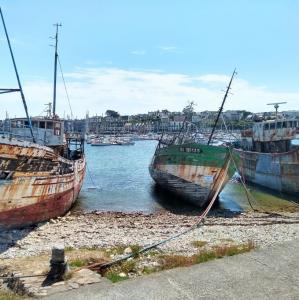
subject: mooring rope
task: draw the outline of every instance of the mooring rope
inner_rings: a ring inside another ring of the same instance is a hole
[[[243,177],[236,163],[232,152],[230,146],[229,148],[229,152],[236,171],[240,174],[240,180],[245,191],[247,200],[252,210],[256,212],[262,212],[268,214],[273,214],[281,216],[285,216],[284,215],[268,211],[263,208],[263,210],[258,209],[254,208],[250,200],[250,195],[255,202],[259,202],[256,199],[247,187]],[[223,123],[228,134],[229,134],[229,132],[222,113],[221,117],[222,116]],[[291,202],[297,206],[299,207],[299,204],[293,201],[289,201]],[[297,219],[296,217],[295,219]]]
[[[209,204],[199,217],[199,220],[192,226],[186,230],[155,243],[144,247],[138,251],[134,253],[131,253],[113,261],[106,263],[98,263],[88,266],[88,268],[94,270],[98,270],[105,269],[135,256],[142,253],[146,252],[170,241],[175,239],[192,231],[200,226],[211,209],[213,205],[217,198],[217,197],[221,190],[223,184],[226,178],[226,177],[230,163],[230,159],[231,158],[227,157],[225,167],[225,169],[220,172],[218,176],[222,176],[220,183],[217,188],[215,193]]]
[[[227,157],[224,171],[222,170],[223,175],[221,173],[217,176],[222,176],[220,183],[216,190],[215,194],[204,211],[199,215],[199,219],[196,223],[186,230],[174,235],[160,241],[144,247],[138,251],[128,254],[110,262],[106,263],[98,263],[87,266],[90,270],[98,271],[109,268],[130,258],[136,257],[136,255],[144,253],[152,249],[156,248],[190,232],[203,225],[204,220],[210,211],[217,198],[217,197],[220,192],[230,165],[230,160],[232,160],[237,171],[237,166],[234,160],[230,147],[229,148],[229,157]],[[31,275],[9,276],[0,276],[0,279],[25,278],[30,277],[39,277],[47,275]],[[269,212],[263,212],[265,213],[274,215],[270,212]],[[285,217],[284,215],[274,214],[280,216]],[[245,182],[243,187],[246,188]],[[87,168],[88,170],[88,164]],[[250,193],[250,191],[247,192]]]
[[[47,276],[47,274],[38,274],[36,275],[27,275],[13,276],[15,275],[7,276],[0,276],[0,280],[11,279],[16,279],[27,278],[42,277]]]
[[[144,247],[137,252],[128,254],[110,262],[106,263],[95,263],[86,267],[92,270],[98,270],[105,269],[112,266],[124,261],[132,257],[134,257],[138,254],[144,253],[159,246],[177,238],[188,233],[189,232],[194,230],[203,224],[205,218],[211,209],[213,205],[216,200],[219,193],[226,178],[226,175],[229,167],[229,163],[230,159],[227,157],[225,168],[225,170],[217,176],[222,176],[219,186],[218,186],[214,195],[209,204],[203,212],[199,216],[199,220],[192,226],[186,230],[155,243]],[[47,276],[45,275],[23,275],[19,276],[0,276],[0,279],[8,279],[19,278],[34,277]]]
[[[220,183],[216,190],[215,194],[204,211],[199,215],[199,220],[193,225],[189,228],[177,234],[171,236],[158,242],[152,244],[144,247],[138,251],[128,254],[110,262],[106,263],[95,263],[86,267],[90,269],[99,271],[105,269],[122,262],[130,258],[136,257],[136,255],[144,253],[148,251],[186,234],[196,229],[203,225],[204,220],[210,211],[218,196],[221,190],[223,184],[226,178],[228,170],[230,165],[230,160],[234,163],[235,170],[239,172],[238,168],[233,156],[230,145],[228,147],[229,155],[226,159],[225,165],[225,169],[221,171],[218,176],[222,176]],[[241,179],[242,184],[246,192],[248,202],[253,211],[262,212],[267,214],[276,215],[284,217],[286,216],[279,214],[265,211],[261,211],[254,209],[250,201],[249,194],[255,199],[252,194],[247,188],[245,182]],[[20,276],[10,276],[12,277],[4,276],[0,276],[0,279],[25,278],[28,277],[35,277],[46,276],[44,275],[22,275]],[[96,187],[95,183],[94,183],[89,169],[88,164],[86,164],[89,175],[92,183]],[[222,114],[222,118],[227,131],[228,132],[226,124]]]

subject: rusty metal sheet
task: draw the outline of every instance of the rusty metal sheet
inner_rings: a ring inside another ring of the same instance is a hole
[[[52,149],[26,142],[24,148],[21,142],[6,144],[0,143],[0,227],[13,227],[26,225],[45,220],[58,216],[66,212],[74,202],[82,186],[86,168],[85,158],[80,159],[73,161],[65,159],[56,154]]]
[[[291,151],[283,153],[263,153],[240,150],[241,149],[234,149],[234,153],[239,157],[238,162],[238,168],[241,176],[247,181],[273,189],[282,192],[299,195],[299,150],[298,148]]]
[[[272,142],[284,140],[291,140],[296,138],[296,132],[297,128],[296,127],[292,127],[293,121],[276,121],[272,120],[274,121],[267,121],[256,123],[253,126],[253,134],[252,136],[254,141],[259,142]],[[284,122],[285,123],[286,123],[285,127],[283,127]],[[277,125],[280,124],[279,126]]]

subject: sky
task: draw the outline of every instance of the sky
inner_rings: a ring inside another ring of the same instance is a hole
[[[238,73],[232,85],[232,90],[223,109],[245,109],[254,112],[272,110],[266,103],[286,101],[285,105],[281,106],[282,110],[299,110],[299,40],[298,36],[299,22],[299,1],[295,0],[160,0],[87,0],[83,1],[75,0],[2,0],[0,4],[3,12],[28,106],[30,115],[34,116],[44,114],[45,104],[52,101],[53,89],[54,48],[50,46],[54,42],[50,37],[54,35],[54,23],[62,23],[59,34],[59,54],[74,117],[83,118],[88,110],[89,115],[103,115],[107,109],[113,109],[124,115],[142,113],[160,109],[167,109],[171,111],[180,111],[191,101],[195,101],[195,111],[214,110],[218,109],[233,70],[236,68]],[[16,88],[17,84],[2,25],[0,28],[0,88]],[[4,117],[7,110],[10,117],[23,116],[24,112],[19,94],[3,94],[0,99],[0,118]],[[62,79],[59,70],[57,93],[57,111],[61,117],[71,114]]]

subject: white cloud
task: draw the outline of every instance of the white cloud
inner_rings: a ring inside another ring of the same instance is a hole
[[[230,79],[230,77],[226,75],[212,74],[206,74],[208,75],[204,75],[197,77],[198,80],[204,83],[211,84],[219,83],[223,84],[224,83],[228,83]]]
[[[145,55],[146,53],[146,51],[144,50],[133,50],[132,49],[131,54],[136,55]]]
[[[157,48],[161,50],[161,51],[165,53],[170,52],[176,52],[177,48],[178,47],[172,46],[158,46]]]
[[[74,115],[80,117],[84,117],[87,109],[91,115],[104,113],[108,109],[113,109],[118,111],[122,114],[140,113],[164,108],[174,111],[180,111],[186,105],[188,100],[193,100],[197,105],[195,109],[199,111],[208,110],[218,110],[224,93],[220,90],[226,89],[230,76],[219,74],[209,74],[193,76],[179,73],[164,73],[160,71],[148,70],[131,70],[116,68],[78,68],[74,72],[65,74],[66,81]],[[229,95],[224,109],[245,109],[253,112],[270,110],[266,103],[281,100],[289,102],[280,109],[298,109],[299,92],[273,92],[265,87],[253,85],[238,76],[232,83],[232,95]],[[29,110],[31,115],[38,115],[45,108],[44,104],[52,100],[52,83],[40,80],[25,81],[24,90],[28,103]],[[10,116],[23,116],[24,112],[19,94],[6,94],[1,96],[1,118],[5,117],[5,109],[9,112]],[[57,94],[57,110],[62,117],[65,113],[70,114],[67,100],[61,80],[59,80]]]

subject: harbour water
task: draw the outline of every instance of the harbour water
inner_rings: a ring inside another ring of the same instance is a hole
[[[79,198],[73,210],[78,211],[112,211],[153,213],[164,209],[179,213],[183,211],[186,212],[195,212],[199,209],[187,204],[179,199],[157,188],[150,176],[148,171],[148,167],[156,147],[157,141],[136,141],[135,145],[127,146],[116,146],[94,147],[86,144],[87,170],[84,184]],[[240,211],[244,209],[248,209],[249,205],[246,194],[240,183],[230,181],[220,195],[219,207],[235,211]],[[289,206],[289,200],[294,201],[298,200],[286,195],[274,193],[271,191],[257,187],[249,186],[251,196],[251,200],[255,206],[260,205],[264,207],[279,206]]]

